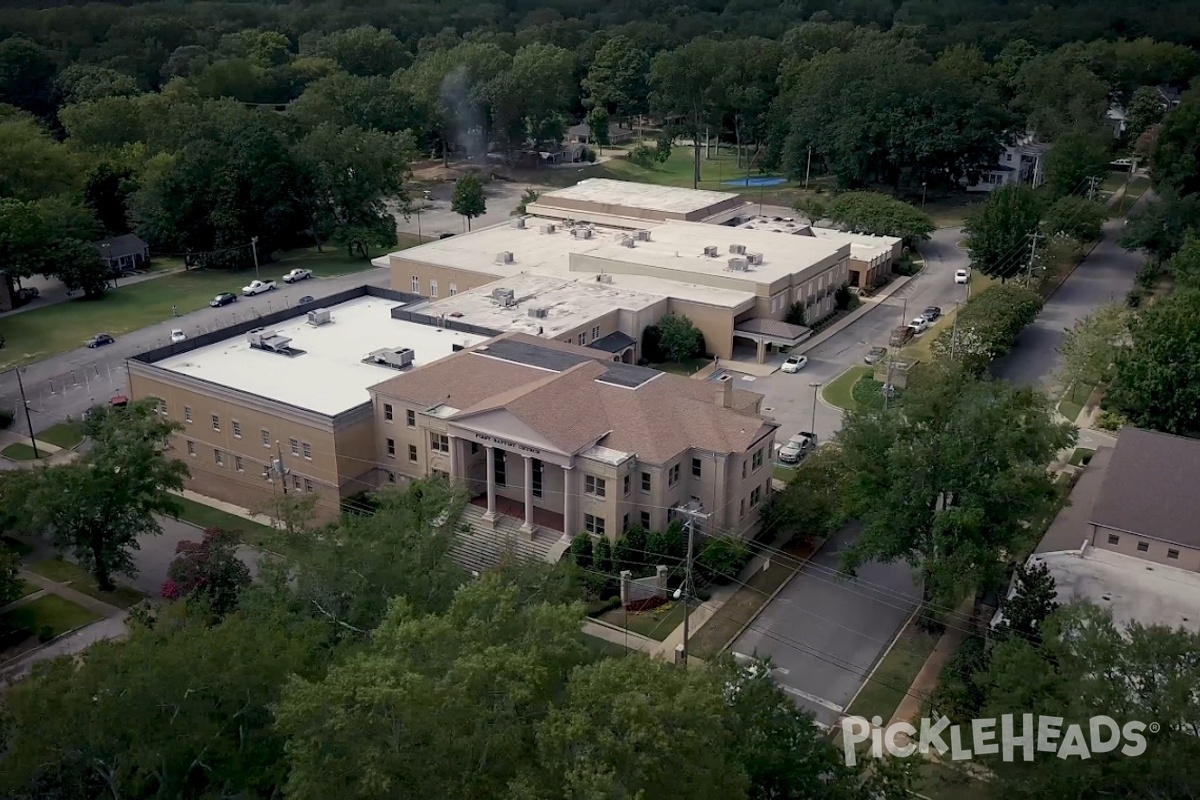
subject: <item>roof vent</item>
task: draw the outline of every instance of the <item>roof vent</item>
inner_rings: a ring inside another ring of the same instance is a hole
[[[592,230],[589,228],[575,228],[570,232],[574,238],[581,239],[590,239],[592,236]]]
[[[728,270],[743,272],[748,271],[748,263],[746,258],[742,257],[733,257],[728,260]]]
[[[748,253],[747,256],[747,260],[750,265],[761,265],[763,262],[763,255],[760,253]]]
[[[316,309],[307,313],[307,323],[311,326],[316,327],[331,323],[333,321],[329,309]]]
[[[704,249],[704,255],[708,257],[717,257],[719,250],[717,246],[706,246]]]
[[[547,318],[549,309],[544,307],[528,308],[528,316],[530,317],[542,319]]]
[[[247,337],[251,348],[286,354],[291,352],[289,345],[291,338],[279,335],[275,331],[262,328],[250,330]]]
[[[552,234],[556,232],[557,227],[554,223],[549,223],[541,226],[539,231],[543,234]]]
[[[503,251],[496,254],[495,263],[500,264],[509,264],[513,263],[514,259],[513,253],[508,251]]]
[[[505,288],[497,288],[492,291],[492,298],[499,304],[503,306],[510,306],[516,303],[514,290]]]
[[[632,248],[635,247],[635,241],[633,237],[629,236],[626,236],[621,239],[621,245],[628,248]]]
[[[364,361],[396,369],[404,369],[412,366],[415,354],[411,348],[383,348],[371,352]]]
[[[513,222],[512,227],[516,229],[522,229],[526,228],[526,219],[523,217],[517,217]]]
[[[601,273],[596,276],[596,281],[600,283],[607,284],[612,284],[612,275],[605,273]]]
[[[729,247],[729,253],[734,254],[742,255],[746,253],[746,249],[745,245],[739,244],[731,244]]]
[[[636,240],[641,241],[650,241],[651,237],[651,231],[643,228],[642,230],[638,230],[634,233]]]

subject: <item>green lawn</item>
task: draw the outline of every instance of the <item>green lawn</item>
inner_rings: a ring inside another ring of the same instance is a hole
[[[23,628],[39,635],[46,627],[50,636],[57,636],[99,620],[99,616],[76,604],[55,595],[47,595],[3,614],[4,623],[16,628]]]
[[[179,518],[201,528],[219,528],[240,532],[243,540],[250,544],[261,546],[279,533],[273,528],[183,497],[173,498],[181,507]]]
[[[7,342],[0,358],[0,369],[6,369],[80,347],[89,336],[102,331],[119,336],[171,318],[173,306],[182,315],[204,307],[216,294],[226,291],[237,291],[256,276],[252,269],[234,272],[201,270],[181,272],[118,288],[99,300],[77,299],[7,317],[0,328]],[[343,250],[326,248],[323,254],[312,248],[282,253],[277,261],[261,266],[260,273],[263,279],[277,279],[294,267],[310,268],[318,277],[339,275],[371,268],[370,260],[350,259]]]
[[[622,645],[580,632],[580,639],[593,657],[597,661],[603,658],[618,658],[623,657],[634,651],[628,649]]]
[[[130,587],[119,585],[114,592],[101,592],[91,574],[79,565],[64,559],[51,558],[28,566],[29,570],[53,581],[69,585],[72,589],[119,608],[129,608],[144,599],[144,594]]]
[[[662,371],[685,376],[690,376],[709,364],[712,360],[705,358],[695,358],[682,362],[669,362],[649,365],[653,368]]]
[[[38,433],[37,439],[64,449],[69,449],[75,447],[84,439],[84,427],[82,421],[73,421],[71,422],[60,422]]]
[[[6,548],[16,553],[19,557],[23,558],[33,551],[33,547],[26,542],[10,536],[0,537],[0,543]]]
[[[938,228],[958,227],[963,225],[966,217],[975,206],[982,202],[982,198],[962,193],[938,201],[928,201],[925,205],[924,210]]]
[[[855,408],[855,402],[853,398],[853,388],[860,378],[873,373],[873,367],[863,365],[849,368],[822,389],[822,397],[826,403],[845,410],[851,410]]]
[[[914,622],[905,629],[853,702],[847,713],[869,719],[879,715],[887,725],[919,671],[933,650],[939,637],[918,629]]]
[[[599,618],[611,624],[659,641],[663,640],[683,622],[683,604],[672,602],[649,611],[630,613],[621,607],[602,614]]]
[[[36,592],[41,591],[41,587],[28,581],[23,580],[21,591],[16,599],[24,598]]]
[[[33,460],[36,457],[44,458],[50,454],[44,450],[39,450],[36,456],[32,446],[17,442],[5,447],[0,453],[3,456],[12,460],[21,461]]]
[[[1077,386],[1073,385],[1070,391],[1064,394],[1059,403],[1058,410],[1065,418],[1073,422],[1078,417],[1096,387],[1091,385]]]
[[[582,166],[577,169],[547,169],[539,171],[537,179],[540,183],[571,185],[585,178],[606,178],[667,186],[692,188],[694,150],[691,146],[674,146],[666,162],[645,167],[632,162],[623,154],[605,147],[605,155],[612,153],[616,156],[607,162]],[[758,198],[758,187],[730,186],[724,182],[745,178],[747,174],[745,167],[739,167],[735,148],[726,143],[718,149],[714,146],[712,158],[706,158],[704,149],[701,150],[701,179],[697,188],[711,190],[740,193]],[[765,188],[765,193],[799,187],[802,183],[786,183]],[[752,178],[760,175],[756,163],[749,172]],[[652,138],[645,139],[652,147]]]
[[[1069,464],[1073,466],[1085,466],[1094,454],[1096,450],[1089,448],[1079,447],[1074,450],[1069,460]]]

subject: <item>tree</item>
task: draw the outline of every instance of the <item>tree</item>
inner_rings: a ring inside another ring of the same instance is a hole
[[[1181,196],[1200,193],[1200,89],[1194,89],[1184,93],[1180,105],[1164,118],[1151,157],[1151,175],[1156,191],[1169,191]]]
[[[1162,120],[1164,113],[1161,100],[1155,88],[1148,86],[1142,86],[1135,90],[1131,99],[1126,119],[1126,134],[1130,141],[1136,141],[1142,134]]]
[[[21,559],[19,553],[4,547],[0,552],[0,604],[7,604],[22,597],[24,592],[25,581],[20,577]]]
[[[1118,243],[1124,248],[1142,250],[1160,265],[1175,254],[1182,247],[1189,230],[1200,230],[1200,194],[1180,197],[1169,192],[1150,202],[1138,212],[1131,215]]]
[[[707,38],[696,38],[680,48],[660,53],[652,62],[649,76],[651,105],[668,123],[667,127],[676,135],[682,135],[691,140],[694,155],[693,170],[693,188],[697,188],[700,180],[701,145],[710,127],[717,123],[723,102],[722,93],[723,85],[719,78],[724,63],[722,44]]]
[[[0,149],[5,155],[0,161],[0,195],[25,200],[34,200],[76,190],[81,167],[79,158],[65,146],[57,142],[37,123],[29,119],[14,118],[0,122]]]
[[[482,181],[473,173],[469,173],[457,180],[452,196],[451,209],[465,218],[470,231],[471,220],[482,215],[486,212],[486,198]]]
[[[869,560],[906,561],[919,573],[925,596],[944,608],[954,608],[968,591],[998,588],[1002,569],[1001,554],[1018,551],[1030,534],[1025,522],[1046,511],[1056,494],[1045,465],[1076,438],[1071,425],[1053,423],[1046,399],[1033,390],[1015,388],[1001,382],[975,379],[965,372],[947,367],[908,390],[902,410],[851,411],[839,436],[849,476],[846,501],[863,526],[860,537],[844,554],[844,566],[850,573]]]
[[[787,534],[790,541],[803,541],[830,535],[842,527],[848,520],[848,511],[844,498],[845,486],[849,480],[841,447],[821,447],[798,466],[784,489],[771,495],[761,513],[764,531]]]
[[[6,265],[6,273],[13,278],[28,278],[34,274],[49,272],[48,262],[53,243],[53,235],[46,227],[35,204],[0,196],[0,262]]]
[[[1037,231],[1043,212],[1041,200],[1030,186],[1023,184],[1008,184],[991,193],[979,207],[968,216],[964,229],[974,268],[989,276],[1005,280],[1021,272],[1025,267],[1029,250],[1029,235]]]
[[[1132,317],[1128,326],[1132,345],[1117,354],[1115,372],[1105,400],[1105,406],[1120,411],[1136,426],[1181,435],[1195,435],[1200,429],[1200,289],[1180,289]]]
[[[932,220],[925,214],[910,204],[878,192],[846,192],[836,196],[824,212],[827,217],[840,227],[850,232],[899,237],[909,246],[928,239],[934,228]]]
[[[1128,336],[1127,315],[1122,306],[1110,305],[1102,308],[1090,315],[1081,319],[1069,330],[1059,350],[1062,361],[1061,381],[1068,386],[1088,386],[1110,382],[1115,366],[1115,355]]]
[[[704,354],[705,344],[703,335],[688,317],[669,314],[658,321],[657,326],[659,334],[659,346],[670,361],[681,363]]]
[[[404,66],[408,59],[406,48],[390,31],[364,25],[330,33],[317,40],[313,52],[318,56],[331,59],[347,72],[357,76],[380,75],[387,76]]]
[[[593,554],[594,548],[593,543],[589,535],[581,532],[575,536],[572,540],[570,548],[570,552],[576,566],[584,570],[590,569],[593,563]]]
[[[1046,156],[1046,173],[1045,190],[1053,197],[1059,198],[1071,195],[1082,195],[1090,185],[1089,180],[1093,178],[1099,179],[1108,174],[1110,158],[1109,150],[1112,140],[1111,129],[1106,126],[1093,131],[1073,131],[1066,133],[1056,140]]]
[[[575,60],[571,52],[563,48],[543,43],[535,43],[520,48],[514,56],[508,70],[495,79],[489,91],[495,135],[510,147],[525,147],[528,141],[540,149],[561,144],[566,134],[566,116],[578,86],[573,79]]]
[[[521,215],[526,214],[528,205],[536,203],[539,197],[539,192],[531,187],[527,187],[522,192],[519,203],[514,210],[514,214]]]
[[[957,363],[972,374],[981,374],[991,362],[1008,352],[1020,331],[1035,320],[1042,307],[1042,298],[1030,288],[1013,284],[993,286],[974,296],[958,313],[954,325],[938,334],[931,346],[931,352],[940,361]]]
[[[596,144],[601,154],[604,146],[609,144],[609,113],[604,106],[595,106],[587,112],[584,122],[588,125],[591,141]]]
[[[589,109],[603,108],[619,121],[627,122],[634,116],[643,114],[647,109],[649,91],[647,81],[649,62],[648,54],[629,37],[617,35],[608,39],[597,51],[582,82],[584,101]]]
[[[63,107],[58,114],[60,122],[66,130],[71,144],[82,150],[89,151],[110,152],[136,142],[146,141],[151,127],[151,108],[155,95],[145,95],[140,97],[118,96],[105,97]]]
[[[1104,121],[1109,103],[1109,87],[1094,73],[1080,53],[1063,48],[1053,52],[1036,55],[1024,63],[1017,74],[1013,106],[1025,119],[1026,127],[1045,139],[1056,141],[1064,134],[1081,131],[1095,131]]]
[[[288,114],[298,120],[308,130],[315,130],[325,122],[338,129],[357,127],[367,131],[382,131],[386,133],[399,133],[411,130],[422,134],[433,128],[434,121],[427,118],[409,89],[404,86],[402,81],[378,76],[361,77],[342,72],[338,72],[309,83],[300,96],[288,106]]]
[[[48,117],[53,109],[53,80],[58,70],[55,60],[51,53],[38,44],[22,35],[14,35],[0,41],[0,103],[7,103],[25,110],[38,117]]]
[[[236,609],[240,593],[251,584],[250,569],[235,554],[240,537],[236,532],[217,528],[208,528],[203,532],[201,541],[184,540],[178,543],[175,556],[168,568],[168,583],[163,586],[162,595],[169,597],[183,597],[202,601],[212,613],[220,619]]]
[[[1017,567],[1014,579],[1015,595],[1002,603],[1003,620],[1001,631],[1011,635],[1017,635],[1035,642],[1041,642],[1041,630],[1044,620],[1060,606],[1055,599],[1058,590],[1046,564],[1024,564]]]
[[[1169,260],[1165,266],[1166,270],[1172,277],[1177,285],[1183,287],[1200,289],[1200,231],[1188,233],[1185,238],[1181,247]]]
[[[1107,209],[1101,204],[1083,197],[1063,196],[1054,201],[1046,211],[1042,223],[1042,228],[1048,235],[1061,235],[1066,236],[1080,243],[1095,241],[1101,237],[1103,224],[1108,218]]]
[[[156,514],[177,514],[179,506],[169,491],[181,489],[188,470],[184,463],[171,457],[168,448],[169,436],[182,427],[160,416],[156,399],[145,399],[120,410],[97,406],[87,420],[87,431],[93,447],[76,461],[23,473],[17,492],[20,506],[24,511],[23,528],[34,535],[50,535],[58,548],[71,552],[95,577],[102,592],[115,590],[112,573],[136,574],[130,551],[138,548],[138,537],[162,533]]]
[[[615,574],[617,570],[617,566],[614,562],[613,551],[611,544],[606,536],[601,536],[594,542],[593,557],[593,563],[596,570],[605,574]]]
[[[132,96],[142,93],[135,78],[129,75],[110,68],[92,65],[74,64],[62,70],[56,78],[57,89],[63,105],[80,103],[115,96]]]
[[[90,243],[77,239],[67,239],[60,242],[53,250],[47,268],[48,272],[58,277],[69,290],[82,292],[84,299],[98,299],[104,296],[108,289],[111,277],[108,265],[101,259],[99,253]]]

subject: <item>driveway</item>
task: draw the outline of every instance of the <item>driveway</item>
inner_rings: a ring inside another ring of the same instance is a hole
[[[171,329],[177,327],[192,335],[245,319],[252,312],[268,313],[285,305],[293,305],[304,295],[320,297],[368,283],[380,286],[390,286],[389,270],[377,268],[336,277],[315,279],[291,286],[284,284],[278,290],[253,297],[241,297],[237,303],[219,309],[205,308],[120,336],[114,344],[95,349],[81,348],[34,363],[23,369],[21,375],[35,431],[39,431],[71,416],[77,418],[90,406],[127,391],[127,377],[124,364],[125,358],[167,343]],[[20,409],[20,394],[15,370],[0,373],[0,407]],[[235,288],[245,275],[231,275],[230,284]]]
[[[858,535],[856,527],[847,527],[831,538],[806,565],[802,567],[731,649],[737,654],[769,656],[776,669],[775,678],[803,709],[811,712],[821,725],[832,726],[917,605],[921,594],[913,582],[911,568],[905,564],[866,563],[855,580],[838,579],[839,553]]]
[[[468,232],[466,220],[450,208],[455,184],[448,182],[435,185],[428,201],[432,207],[421,209],[419,214],[414,211],[407,220],[401,213],[396,212],[397,228],[400,233],[418,234],[426,238],[435,238],[444,234],[456,234]],[[554,188],[517,182],[494,180],[484,184],[486,199],[486,210],[483,215],[471,221],[471,229],[475,230],[507,221],[518,204],[524,191],[530,187],[538,191],[550,191]]]

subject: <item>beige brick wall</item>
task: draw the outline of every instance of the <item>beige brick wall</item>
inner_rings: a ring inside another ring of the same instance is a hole
[[[1200,572],[1200,550],[1128,533],[1097,526],[1093,526],[1092,545],[1095,547],[1165,565],[1187,570]],[[1168,557],[1171,550],[1179,555],[1175,558]],[[1147,549],[1139,551],[1139,545],[1144,545]],[[1109,537],[1115,537],[1115,544]]]

